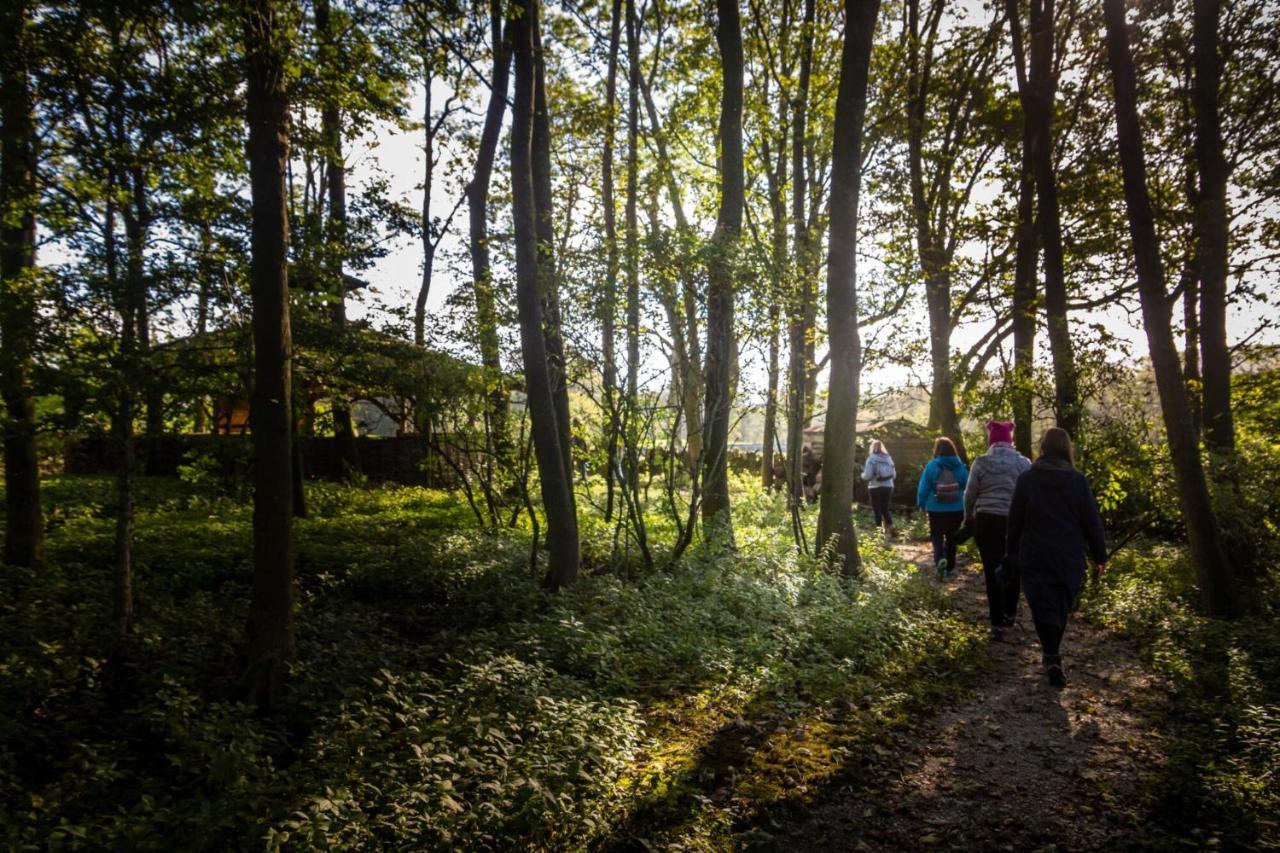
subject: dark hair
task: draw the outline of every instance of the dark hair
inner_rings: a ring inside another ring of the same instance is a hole
[[[1064,429],[1059,427],[1050,427],[1043,435],[1040,443],[1039,454],[1040,458],[1059,459],[1067,462],[1075,468],[1073,445],[1070,434]]]
[[[944,436],[936,439],[934,447],[934,457],[949,456],[958,456],[954,443],[950,438]]]

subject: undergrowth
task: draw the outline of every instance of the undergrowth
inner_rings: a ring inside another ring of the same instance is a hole
[[[1159,831],[1148,839],[1152,847],[1181,849],[1187,842],[1222,849],[1280,849],[1280,648],[1280,617],[1275,608],[1280,592],[1264,579],[1251,614],[1234,622],[1207,619],[1196,613],[1196,591],[1192,570],[1180,549],[1153,546],[1124,551],[1109,564],[1107,574],[1084,595],[1084,615],[1135,637],[1147,661],[1168,679],[1174,694],[1170,703],[1168,760],[1156,780],[1154,827]]]
[[[136,635],[123,658],[109,659],[113,489],[104,478],[61,478],[45,487],[50,523],[47,566],[31,571],[5,566],[0,609],[0,842],[12,849],[328,849],[621,848],[642,844],[678,849],[716,849],[762,839],[770,814],[813,796],[881,742],[889,729],[973,672],[980,657],[978,639],[916,571],[870,535],[864,537],[865,575],[859,582],[837,577],[801,557],[778,532],[789,529],[784,505],[742,481],[734,505],[740,550],[718,558],[695,548],[671,572],[646,572],[607,557],[611,530],[585,526],[584,552],[596,555],[593,573],[562,595],[544,595],[530,566],[527,531],[479,532],[457,495],[411,488],[310,487],[311,518],[297,522],[298,654],[284,711],[264,718],[237,701],[251,576],[250,508],[170,480],[143,480],[137,525]]]

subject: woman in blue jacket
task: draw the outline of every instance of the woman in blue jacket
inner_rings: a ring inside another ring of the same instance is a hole
[[[968,476],[967,468],[958,456],[952,439],[940,437],[935,442],[934,455],[921,474],[917,492],[917,505],[928,513],[934,562],[938,579],[953,576],[955,571],[957,542],[954,536],[964,520],[963,498]]]

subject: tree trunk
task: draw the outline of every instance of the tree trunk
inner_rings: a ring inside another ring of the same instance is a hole
[[[744,63],[738,0],[717,0],[718,21],[716,31],[723,73],[719,137],[720,204],[710,261],[707,316],[705,432],[703,476],[705,485],[702,513],[705,535],[709,541],[732,548],[733,534],[728,483],[728,438],[732,401],[732,374],[735,355],[734,326],[734,267],[745,202],[742,119]]]
[[[5,3],[0,14],[0,213],[0,343],[0,389],[8,415],[4,438],[6,516],[3,562],[18,566],[32,566],[43,558],[43,532],[35,419],[35,397],[31,374],[36,338],[35,248],[36,244],[36,136],[29,76],[32,58],[28,53],[28,15],[25,1]]]
[[[797,94],[793,102],[794,118],[792,128],[792,213],[794,235],[794,286],[788,302],[788,415],[786,455],[789,503],[793,509],[803,500],[801,450],[808,396],[807,325],[812,289],[803,283],[807,276],[812,241],[806,215],[806,129],[816,11],[815,0],[806,0],[801,33],[801,58]]]
[[[549,564],[545,582],[552,591],[576,581],[579,565],[579,539],[570,476],[563,463],[565,457],[560,448],[561,435],[548,362],[547,342],[544,334],[543,301],[540,294],[540,258],[534,175],[536,61],[538,0],[515,0],[509,25],[514,48],[515,80],[512,125],[511,175],[516,266],[517,301],[531,429],[548,529]]]
[[[137,314],[134,308],[134,283],[130,281],[132,270],[121,280],[115,231],[116,202],[113,196],[107,203],[104,231],[104,251],[108,279],[111,284],[120,321],[119,362],[116,379],[119,384],[112,421],[112,430],[119,454],[119,468],[117,472],[117,501],[114,545],[113,626],[117,642],[125,641],[131,631],[133,606],[132,584],[134,507],[133,502],[133,480],[135,464],[134,421],[136,406],[136,326]],[[113,167],[109,173],[108,186],[111,193],[116,191],[117,177]]]
[[[196,336],[203,345],[205,335],[208,330],[208,326],[214,275],[212,229],[208,221],[201,221],[200,226],[200,260],[198,265],[199,275],[199,286],[197,301]],[[196,400],[193,429],[196,434],[204,434],[207,430],[207,398],[201,394]]]
[[[785,88],[779,85],[776,121],[777,138],[771,132],[763,137],[762,161],[767,181],[767,193],[771,216],[771,232],[768,304],[768,326],[769,342],[767,362],[767,389],[761,459],[761,477],[763,489],[771,490],[774,484],[774,454],[777,435],[780,341],[782,312],[781,303],[785,296],[788,232],[788,212],[785,194],[788,162],[788,105]],[[772,73],[790,74],[792,66],[782,57],[782,68],[765,76],[762,101],[768,105],[770,82]],[[778,39],[785,44],[790,38],[790,6],[782,11],[784,22]],[[773,154],[774,143],[777,147],[775,160]]]
[[[424,137],[424,175],[420,225],[423,251],[423,268],[419,289],[415,303],[414,324],[414,338],[416,346],[425,347],[425,330],[426,308],[433,275],[436,244],[432,232],[431,207],[435,166],[434,143],[436,128],[432,120],[432,99],[433,71],[429,45],[424,34],[421,52],[424,71],[424,104],[423,115]],[[424,21],[423,30],[427,29]]]
[[[602,167],[602,196],[606,249],[606,276],[600,308],[602,333],[604,424],[606,455],[605,481],[606,487],[605,520],[608,524],[613,519],[615,492],[615,468],[618,449],[617,372],[615,341],[617,286],[619,266],[613,172],[616,111],[617,71],[622,22],[622,0],[614,0],[612,7],[609,55],[606,85],[606,123]]]
[[[154,459],[158,437],[154,421],[157,407],[153,398],[156,385],[141,364],[149,346],[147,330],[147,289],[145,251],[151,221],[142,174],[135,169],[127,186],[134,205],[122,208],[126,235],[126,258],[123,295],[119,310],[121,322],[120,361],[121,390],[118,401],[116,432],[120,445],[121,467],[118,476],[118,505],[116,539],[116,579],[115,624],[117,639],[124,640],[132,629],[133,596],[132,592],[133,478],[136,465],[134,441],[134,421],[137,409],[136,388],[144,389],[147,405],[146,410],[147,470],[154,474]]]
[[[339,343],[345,338],[346,328],[344,258],[347,251],[346,174],[342,146],[342,132],[340,108],[334,95],[323,103],[321,114],[322,134],[325,153],[328,212],[325,246],[325,259],[331,290],[332,323]],[[332,389],[331,394],[331,409],[338,455],[344,478],[360,471],[355,435],[349,404],[341,389]],[[316,29],[323,53],[325,66],[323,73],[331,76],[330,86],[343,74],[331,24],[329,0],[316,0],[314,11]]]
[[[907,91],[909,180],[917,246],[925,286],[930,335],[930,355],[932,374],[929,427],[940,430],[954,441],[961,458],[966,458],[956,406],[950,359],[951,313],[951,278],[945,250],[929,221],[930,204],[925,194],[923,168],[923,151],[924,127],[928,97],[926,76],[921,73],[919,17],[919,0],[908,0],[908,23],[910,34]]]
[[[639,488],[638,425],[638,389],[640,358],[640,292],[639,271],[640,253],[638,227],[638,156],[640,67],[639,56],[639,29],[634,0],[626,0],[626,32],[629,78],[628,84],[627,193],[625,203],[626,253],[626,308],[627,376],[625,411],[626,485],[633,501]]]
[[[503,33],[501,0],[490,0],[493,62],[490,97],[482,130],[473,177],[466,190],[469,212],[469,238],[481,362],[492,385],[488,397],[488,413],[496,453],[504,459],[510,451],[507,392],[502,377],[497,312],[488,241],[488,198],[492,173],[506,107],[511,61],[510,32]]]
[[[845,0],[846,23],[835,115],[830,212],[827,301],[830,360],[829,400],[824,432],[823,468],[817,538],[819,548],[830,546],[846,574],[856,574],[860,566],[857,537],[853,522],[856,433],[862,360],[856,282],[856,256],[863,128],[866,111],[868,72],[879,0]]]
[[[1199,197],[1195,212],[1195,226],[1200,284],[1199,330],[1203,372],[1203,419],[1205,440],[1210,449],[1223,453],[1233,453],[1235,449],[1234,423],[1230,405],[1231,363],[1226,326],[1229,221],[1226,196],[1228,169],[1224,155],[1218,104],[1222,61],[1217,47],[1221,0],[1194,0],[1194,60],[1195,148],[1199,177]]]
[[[694,471],[702,456],[703,423],[702,396],[704,380],[702,374],[702,351],[699,338],[696,276],[690,274],[691,264],[682,264],[687,273],[681,277],[681,296],[682,310],[675,313],[684,326],[679,334],[685,342],[684,351],[687,357],[681,362],[678,386],[686,427],[687,440],[686,452],[690,473]],[[683,207],[679,183],[669,157],[665,135],[662,131],[653,99],[645,78],[640,76],[640,85],[660,166],[664,171],[667,189],[677,230],[683,236],[689,232],[689,224]]]
[[[569,488],[570,506],[576,506],[576,498],[572,490],[573,474],[571,429],[567,389],[567,364],[563,343],[558,274],[555,261],[554,202],[552,190],[551,165],[550,117],[546,93],[545,71],[538,0],[533,1],[534,12],[532,40],[535,75],[534,108],[531,146],[534,199],[539,257],[537,269],[548,364],[548,370],[559,433],[558,447]]]
[[[1117,120],[1117,136],[1130,234],[1135,254],[1140,301],[1183,518],[1205,609],[1212,616],[1229,617],[1237,615],[1239,606],[1232,572],[1225,555],[1206,482],[1171,327],[1171,313],[1146,178],[1146,169],[1137,110],[1136,72],[1126,30],[1124,0],[1103,0],[1109,62],[1112,72]]]
[[[1082,414],[1076,367],[1067,314],[1067,296],[1058,194],[1053,162],[1053,138],[1052,123],[1056,85],[1053,66],[1055,44],[1053,0],[1031,0],[1031,24],[1029,98],[1024,99],[1024,115],[1030,130],[1030,151],[1039,204],[1036,217],[1044,253],[1044,296],[1048,335],[1054,374],[1056,423],[1079,439]]]
[[[248,700],[268,709],[281,701],[286,665],[294,656],[294,581],[292,535],[292,462],[291,345],[287,268],[288,221],[285,180],[289,127],[285,48],[290,34],[282,32],[272,0],[243,0],[241,7],[247,75],[246,99],[252,208],[250,282],[254,343],[254,388],[251,413],[255,464],[254,516],[253,521],[255,570],[248,629],[249,661],[246,682]]]
[[[1037,230],[1035,224],[1035,185],[1031,123],[1028,118],[1029,85],[1027,79],[1018,0],[1007,0],[1006,11],[1009,22],[1018,89],[1023,110],[1022,159],[1019,176],[1014,279],[1012,297],[1012,320],[1014,344],[1013,413],[1015,424],[1015,445],[1020,453],[1030,458],[1033,454],[1032,448],[1034,371],[1034,347],[1036,327],[1036,304]]]

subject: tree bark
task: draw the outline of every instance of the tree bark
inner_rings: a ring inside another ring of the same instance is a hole
[[[1054,375],[1056,423],[1078,439],[1083,415],[1079,396],[1077,372],[1067,313],[1067,293],[1057,185],[1054,169],[1052,124],[1056,85],[1053,66],[1055,45],[1053,0],[1031,0],[1031,24],[1029,96],[1023,100],[1025,120],[1029,128],[1030,153],[1039,202],[1036,216],[1044,255],[1044,297],[1048,336]]]
[[[328,210],[325,246],[326,265],[330,284],[331,319],[339,343],[345,338],[346,328],[344,260],[347,249],[346,173],[342,147],[342,129],[340,108],[335,95],[330,94],[323,104],[321,112],[322,136],[324,146]],[[360,470],[354,429],[349,404],[336,388],[331,393],[331,409],[335,439],[344,476],[349,477]],[[325,74],[330,76],[330,87],[343,75],[332,24],[329,0],[316,0],[314,10],[316,31],[321,44]]]
[[[488,414],[496,453],[504,459],[510,451],[507,392],[502,377],[497,312],[488,240],[488,198],[493,168],[507,101],[511,62],[510,32],[504,33],[501,0],[490,0],[493,63],[490,77],[491,89],[472,179],[466,189],[469,217],[469,237],[481,361],[491,385],[488,397]]]
[[[811,334],[807,320],[814,290],[806,282],[812,250],[812,239],[806,215],[806,194],[809,190],[806,175],[806,134],[816,8],[815,0],[805,0],[801,36],[800,70],[796,96],[793,102],[792,147],[792,213],[794,236],[794,278],[791,296],[788,300],[788,413],[786,457],[789,505],[794,509],[803,500],[801,447],[806,419],[809,377],[807,341]]]
[[[707,317],[705,432],[703,473],[705,488],[702,509],[704,530],[708,541],[732,548],[733,534],[728,483],[728,438],[732,401],[732,374],[735,357],[734,322],[734,274],[737,245],[742,224],[745,200],[742,120],[744,63],[738,0],[717,0],[718,24],[715,32],[722,63],[722,94],[719,127],[720,206],[712,244],[709,278]]]
[[[951,280],[949,260],[940,236],[934,232],[929,219],[930,205],[925,193],[923,169],[923,145],[928,94],[928,74],[922,70],[919,0],[908,0],[909,53],[907,90],[909,182],[917,246],[925,286],[930,335],[930,357],[933,377],[929,419],[930,427],[940,430],[954,441],[961,457],[966,458],[957,412],[950,359],[951,311]]]
[[[579,565],[579,542],[570,473],[565,470],[557,408],[550,373],[540,284],[542,280],[535,189],[536,136],[534,132],[538,77],[535,58],[538,51],[538,0],[515,0],[509,25],[514,49],[515,82],[512,122],[511,178],[513,194],[513,219],[515,232],[517,301],[531,429],[548,529],[549,563],[545,583],[553,591],[576,581]]]
[[[639,29],[634,0],[625,0],[628,66],[627,193],[625,203],[625,229],[627,375],[625,410],[626,485],[632,500],[636,499],[639,485],[638,430],[638,390],[640,358],[640,292],[639,269],[640,254],[638,224],[638,158],[640,66],[639,57]]]
[[[1218,103],[1222,62],[1218,47],[1218,35],[1221,0],[1194,0],[1194,60],[1195,148],[1199,177],[1198,203],[1195,210],[1195,226],[1200,285],[1199,327],[1203,374],[1202,414],[1206,444],[1213,450],[1229,454],[1235,451],[1235,435],[1230,396],[1231,364],[1226,325],[1229,219],[1226,196],[1228,169],[1224,154]]]
[[[1124,0],[1102,0],[1117,119],[1117,137],[1130,235],[1135,255],[1140,301],[1183,518],[1205,610],[1211,616],[1232,617],[1240,612],[1233,575],[1225,553],[1206,482],[1171,326],[1171,313],[1147,183],[1145,159],[1137,110],[1136,82],[1137,77],[1126,29]]]
[[[1012,314],[1014,346],[1013,413],[1015,424],[1015,447],[1025,456],[1032,456],[1034,364],[1034,347],[1036,327],[1036,300],[1037,232],[1035,226],[1035,182],[1032,163],[1032,143],[1026,103],[1028,85],[1021,29],[1019,3],[1015,0],[1007,0],[1006,7],[1010,28],[1018,89],[1023,108],[1022,159],[1019,176]]]
[[[421,235],[420,239],[423,249],[423,266],[419,289],[415,302],[414,323],[414,338],[416,346],[425,347],[425,332],[426,308],[433,276],[436,245],[432,232],[431,205],[433,191],[435,159],[434,143],[436,128],[432,120],[432,99],[433,71],[429,45],[424,34],[422,50],[424,93],[423,123],[424,129],[424,177],[420,221]]]
[[[863,128],[866,111],[868,72],[879,0],[845,0],[846,23],[835,116],[830,213],[827,302],[830,357],[829,399],[824,431],[823,468],[817,536],[818,547],[831,547],[834,556],[847,574],[856,574],[860,566],[857,537],[853,522],[856,433],[862,360],[856,281],[856,256]]]
[[[254,388],[251,413],[255,464],[254,516],[253,521],[255,570],[248,630],[249,662],[246,678],[247,699],[268,709],[281,701],[286,664],[294,657],[294,582],[292,532],[292,462],[291,344],[287,268],[288,221],[285,181],[289,126],[285,47],[290,37],[279,20],[279,7],[271,0],[242,0],[241,9],[247,77],[246,100],[252,209],[250,278],[254,343]]]
[[[611,523],[614,511],[616,464],[618,449],[617,373],[615,332],[619,265],[613,171],[616,128],[617,72],[622,26],[622,0],[613,0],[612,9],[608,67],[606,81],[606,122],[602,166],[602,196],[606,249],[606,275],[600,308],[603,366],[602,377],[605,414],[604,437],[606,448],[605,484],[606,488],[605,521]]]
[[[546,90],[546,73],[542,44],[539,0],[534,0],[532,7],[534,13],[532,39],[535,80],[531,154],[538,253],[538,284],[542,303],[543,333],[546,339],[548,372],[556,414],[556,424],[560,434],[558,446],[569,489],[570,505],[576,507],[576,497],[572,489],[573,479],[572,446],[567,388],[567,364],[563,342],[558,273],[555,260],[554,201],[552,192],[550,118]]]
[[[35,250],[36,246],[36,134],[33,115],[34,105],[29,79],[32,60],[28,38],[29,18],[25,1],[6,3],[0,13],[0,194],[0,387],[8,417],[4,437],[6,509],[4,563],[31,567],[43,558],[43,532],[35,419],[35,397],[31,374],[36,338]]]

